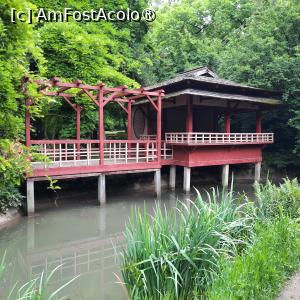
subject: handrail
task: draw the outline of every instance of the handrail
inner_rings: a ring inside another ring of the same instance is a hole
[[[48,157],[47,162],[35,161],[32,162],[34,168],[57,167],[62,167],[87,166],[99,164],[99,148],[100,144],[99,140],[72,140],[33,140],[31,144],[37,147],[39,152],[44,156]],[[161,142],[160,155],[158,155],[157,140],[104,140],[104,164],[117,164],[140,163],[149,163],[157,161],[159,157],[164,160],[168,160],[173,158],[173,152],[172,147],[167,145],[164,141]]]
[[[252,144],[259,143],[273,143],[274,139],[274,133],[219,133],[203,132],[185,133],[187,132],[181,133],[175,132],[173,133],[165,133],[165,139],[166,143],[179,144],[233,144],[254,143]]]

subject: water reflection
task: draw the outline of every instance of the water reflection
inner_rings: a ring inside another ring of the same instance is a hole
[[[62,265],[50,282],[49,290],[53,290],[69,280],[80,274],[79,278],[64,290],[63,294],[73,299],[127,299],[126,295],[120,284],[116,284],[118,280],[115,274],[120,277],[118,254],[123,244],[123,230],[134,206],[143,209],[145,203],[147,212],[151,213],[155,205],[152,193],[145,192],[111,197],[106,205],[99,207],[94,199],[85,202],[74,197],[73,207],[61,207],[44,211],[32,218],[25,218],[16,226],[3,230],[0,234],[0,247],[1,255],[7,249],[7,269],[0,286],[0,299],[5,298],[11,286],[17,281],[21,283],[29,279],[38,277],[44,272],[46,277],[57,265]],[[189,195],[173,192],[162,194],[161,201],[156,203],[169,209],[175,206],[178,198],[189,206],[196,194]]]

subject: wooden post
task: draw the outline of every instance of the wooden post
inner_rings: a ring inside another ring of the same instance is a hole
[[[77,103],[76,105],[76,132],[77,148],[77,160],[80,160],[80,139],[81,134],[80,129],[81,131],[80,126],[80,117],[81,109],[79,105]]]
[[[224,123],[224,129],[225,133],[230,133],[231,131],[231,120],[230,118],[231,116],[229,111],[228,110],[225,114]]]
[[[256,133],[262,133],[262,115],[260,111],[256,112]]]
[[[229,165],[227,164],[225,165],[223,165],[222,168],[222,185],[225,189],[226,188],[228,187],[229,175]]]
[[[127,139],[130,141],[132,140],[132,104],[130,98],[129,100],[127,110],[127,117],[128,121],[127,122]],[[132,147],[131,142],[129,142],[128,145],[128,158],[132,157],[132,153],[131,148]]]
[[[158,199],[162,198],[161,197],[161,170],[159,169],[154,172],[154,178],[155,190],[155,194]]]
[[[189,167],[184,167],[184,176],[183,185],[183,189],[185,193],[190,193],[190,189],[191,177],[191,168]]]
[[[170,166],[169,182],[169,187],[171,190],[175,190],[176,184],[176,166]]]
[[[35,211],[34,194],[34,181],[31,179],[27,179],[26,183],[27,187],[27,214],[28,216],[33,215]]]
[[[156,138],[157,144],[157,162],[160,163],[161,161],[161,115],[162,105],[161,101],[162,99],[161,92],[157,98],[157,109],[158,107],[157,114],[157,134]]]
[[[30,128],[30,99],[28,98],[26,98],[25,103],[25,138],[26,146],[30,147],[29,146],[31,145]]]
[[[100,165],[104,165],[104,140],[105,136],[104,129],[104,112],[103,93],[103,85],[101,84],[99,85],[98,102],[98,108],[99,126],[98,124],[99,132],[99,163]]]
[[[189,98],[187,98],[187,106],[186,123],[186,132],[190,133],[193,132],[193,112],[192,107],[193,105],[192,100],[192,96],[189,96]]]
[[[106,189],[105,174],[100,174],[98,177],[98,200],[100,204],[105,204],[106,202]]]
[[[260,182],[261,176],[261,162],[257,162],[256,164],[255,162],[255,168],[254,181],[258,183]]]
[[[130,100],[129,99],[128,106],[128,119],[127,132],[127,136],[128,140],[132,141],[132,104]]]

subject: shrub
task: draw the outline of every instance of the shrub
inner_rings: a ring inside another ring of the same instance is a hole
[[[252,245],[244,254],[237,257],[232,261],[225,259],[222,260],[220,269],[215,275],[215,279],[212,283],[207,292],[206,298],[212,300],[250,299],[265,300],[274,299],[280,291],[283,284],[290,274],[299,267],[300,257],[300,244],[299,225],[285,216],[281,219],[276,220],[271,223],[267,222],[257,225],[255,238]]]
[[[246,243],[252,231],[252,221],[243,211],[242,206],[235,205],[232,190],[228,193],[220,193],[214,189],[212,193],[208,193],[208,202],[204,201],[200,194],[195,202],[190,204],[190,208],[183,203],[179,203],[173,211],[162,210],[157,204],[153,218],[145,213],[143,214],[138,210],[133,213],[125,232],[125,237],[127,244],[123,252],[122,263],[122,274],[127,288],[132,299],[194,299],[196,295],[201,296],[211,278],[212,271],[215,270],[220,256],[230,257],[236,255],[241,245]]]
[[[31,172],[31,165],[28,159],[30,157],[27,147],[16,141],[11,141],[7,139],[1,139],[0,142],[0,212],[4,212],[10,207],[16,207],[20,205],[22,197],[17,188],[19,187],[26,174]]]

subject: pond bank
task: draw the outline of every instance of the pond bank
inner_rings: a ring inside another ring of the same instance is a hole
[[[18,209],[14,208],[10,208],[5,214],[0,214],[0,231],[1,229],[14,224],[18,222],[22,217],[23,216],[22,212]]]

